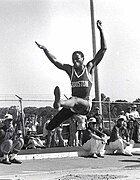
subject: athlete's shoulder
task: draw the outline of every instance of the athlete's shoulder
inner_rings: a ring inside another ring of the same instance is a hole
[[[64,67],[67,68],[72,68],[73,66],[69,64],[64,64]]]
[[[72,68],[73,66],[69,64],[64,64],[63,66],[63,70],[66,71],[69,76],[71,76],[72,72]]]
[[[94,68],[95,66],[93,62],[91,61],[89,61],[86,65],[87,72],[92,75],[94,72]]]

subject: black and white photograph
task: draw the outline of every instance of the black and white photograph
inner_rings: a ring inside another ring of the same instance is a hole
[[[98,0],[0,0],[0,102],[0,180],[110,180],[136,180],[140,178],[140,69],[140,23],[139,19],[140,15],[140,0]]]

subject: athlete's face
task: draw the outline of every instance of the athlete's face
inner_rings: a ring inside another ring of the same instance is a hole
[[[84,59],[81,55],[82,54],[76,53],[75,53],[73,57],[73,63],[75,68],[79,68],[82,67]]]

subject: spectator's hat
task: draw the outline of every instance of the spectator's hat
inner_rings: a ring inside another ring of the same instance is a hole
[[[93,117],[91,117],[88,121],[88,123],[96,123],[96,119]]]
[[[119,114],[118,119],[120,118],[125,120],[125,116],[124,115],[120,115]]]
[[[13,120],[13,116],[10,114],[6,114],[4,118],[6,122],[6,120],[12,121]]]
[[[117,122],[120,121],[124,121],[124,119],[125,121],[124,116],[120,115],[117,120]]]
[[[133,104],[135,105],[132,105],[132,108],[137,108],[137,105]]]

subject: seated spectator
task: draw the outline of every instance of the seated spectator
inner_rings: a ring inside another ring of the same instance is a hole
[[[13,126],[13,118],[11,114],[6,114],[5,117],[3,124],[3,125],[0,129],[0,150],[3,157],[2,161],[1,162],[5,164],[9,164],[14,163],[21,164],[22,162],[17,159],[17,155],[23,147],[24,143],[22,136],[22,132],[20,131],[17,132],[17,134],[15,134],[15,130]]]
[[[27,134],[24,139],[25,141],[25,148],[28,149],[45,148],[43,147],[45,147],[42,141],[34,131],[32,131],[29,129],[27,133]]]
[[[38,134],[37,136],[37,128],[38,122],[36,121],[36,117],[35,115],[31,115],[28,119],[25,124],[25,132],[24,143],[25,141],[24,146],[24,148],[29,149],[43,148],[45,147],[42,141],[39,136]]]
[[[128,138],[127,140],[125,133],[123,133],[124,128],[122,128],[124,120],[121,116],[120,118],[118,118],[117,122],[114,126],[112,130],[109,142],[109,146],[113,151],[114,155],[115,154],[118,152],[120,152],[122,154],[132,156],[132,150],[134,143],[135,142],[131,140],[130,142]]]
[[[82,143],[83,145],[83,149],[88,152],[90,156],[94,158],[101,157],[103,158],[104,157],[105,149],[104,151],[105,147],[105,146],[107,142],[107,136],[103,133],[96,129],[96,119],[94,118],[90,118],[88,122],[87,123],[87,127],[83,134],[83,139]]]

